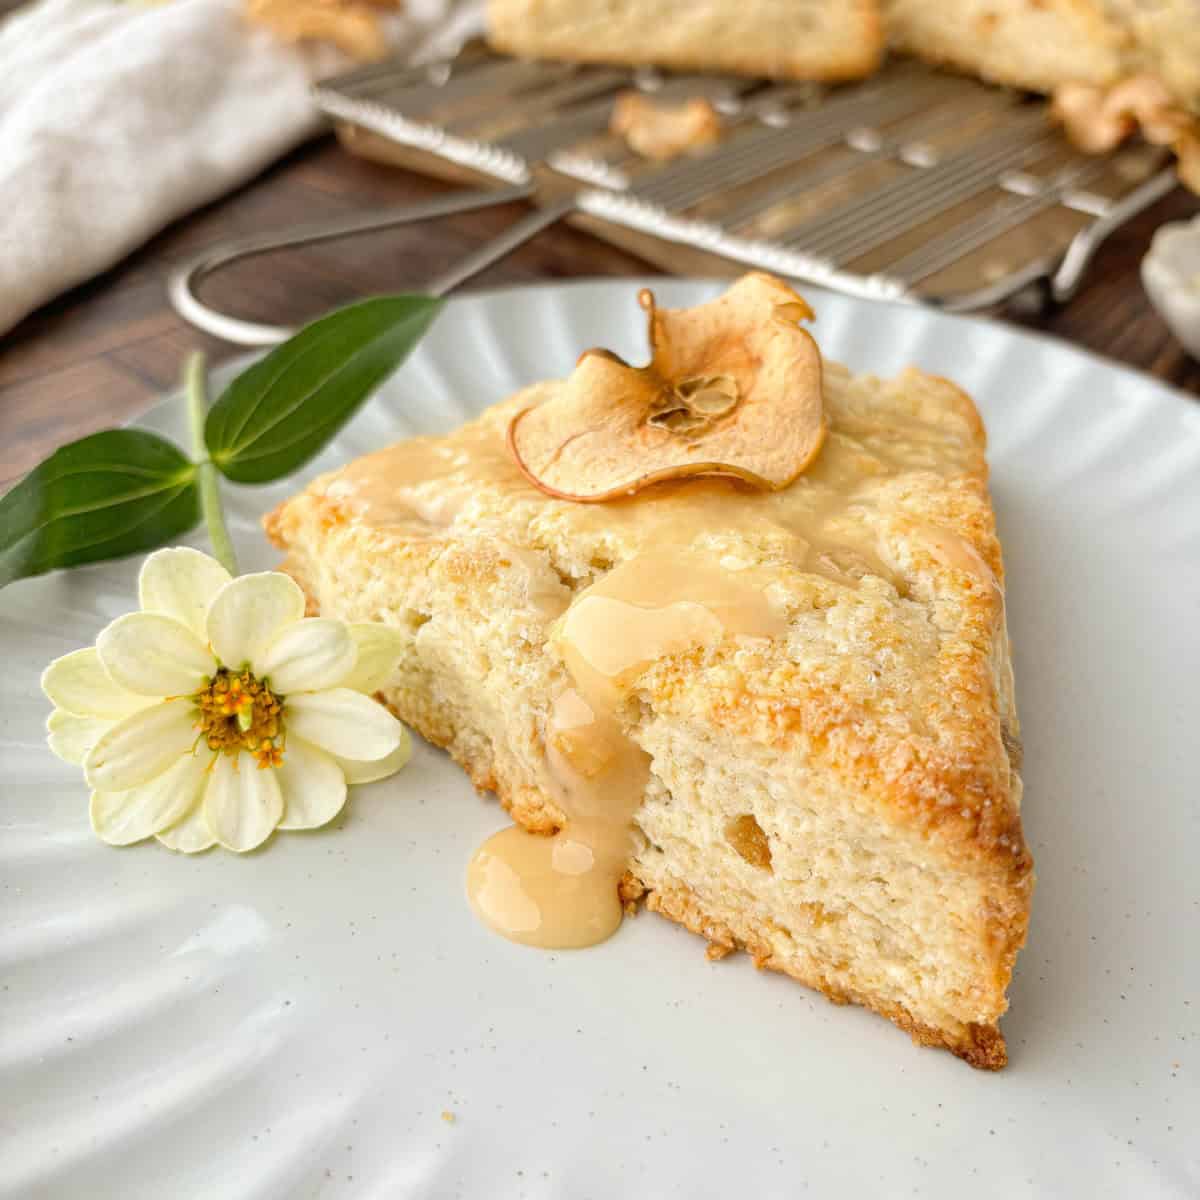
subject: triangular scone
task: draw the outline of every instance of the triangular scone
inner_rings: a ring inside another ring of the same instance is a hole
[[[881,60],[884,42],[877,0],[737,0],[528,0],[489,0],[487,8],[489,40],[500,51],[525,57],[719,71],[791,79],[834,80],[861,78],[873,72]]]
[[[888,39],[893,48],[938,63],[943,63],[999,83],[1048,92],[1065,83],[1109,84],[1120,76],[1132,40],[1122,27],[1111,19],[1097,0],[884,0]]]
[[[799,477],[779,491],[755,490],[735,479],[693,478],[655,484],[628,498],[586,504],[544,495],[520,472],[505,441],[514,415],[563,395],[563,382],[536,384],[446,437],[411,440],[323,476],[268,517],[267,531],[320,612],[352,621],[386,621],[410,638],[400,677],[383,695],[399,716],[448,752],[528,830],[551,832],[563,821],[564,790],[554,709],[580,677],[563,649],[573,624],[592,619],[593,663],[624,663],[612,719],[643,761],[622,892],[707,938],[714,957],[738,947],[839,1002],[858,1002],[888,1017],[922,1043],[945,1046],[978,1067],[1002,1067],[1007,1057],[998,1026],[1014,961],[1026,933],[1034,874],[1020,823],[1020,747],[1004,612],[1003,567],[987,490],[983,427],[971,400],[950,382],[912,370],[885,381],[825,363],[823,446]],[[637,572],[665,577],[624,610],[613,598]]]

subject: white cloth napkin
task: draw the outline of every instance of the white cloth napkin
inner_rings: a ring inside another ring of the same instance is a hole
[[[0,194],[5,210],[0,219],[0,334],[55,294],[113,265],[167,223],[239,185],[318,128],[308,88],[314,74],[329,72],[331,59],[300,52],[243,23],[240,0],[178,0],[154,6],[108,0],[42,0],[0,24]],[[410,0],[402,15],[390,20],[396,48],[415,60],[450,50],[481,26],[480,0]]]

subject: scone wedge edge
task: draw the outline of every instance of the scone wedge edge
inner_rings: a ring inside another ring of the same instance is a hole
[[[549,705],[570,681],[549,635],[557,617],[614,567],[678,534],[714,562],[757,571],[786,620],[786,632],[768,641],[732,638],[667,656],[642,671],[621,714],[627,733],[652,759],[651,778],[638,813],[624,893],[705,937],[713,958],[744,947],[760,966],[786,973],[841,1003],[859,1003],[887,1017],[924,1044],[944,1046],[977,1067],[1003,1067],[1007,1055],[998,1023],[1029,915],[1034,873],[1020,822],[1020,746],[1004,608],[1004,572],[988,490],[983,426],[969,397],[947,381],[913,370],[883,381],[824,364],[828,438],[815,465],[786,491],[766,496],[724,479],[657,485],[634,500],[584,506],[537,493],[506,458],[504,436],[513,414],[554,394],[555,381],[525,390],[446,438],[418,439],[321,477],[266,518],[267,530],[317,611],[348,620],[382,620],[404,631],[410,641],[399,676],[382,696],[400,717],[452,757],[530,831],[551,832],[562,820],[545,742]]]

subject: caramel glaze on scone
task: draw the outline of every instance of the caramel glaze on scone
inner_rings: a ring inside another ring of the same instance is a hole
[[[400,679],[383,696],[403,720],[450,754],[528,830],[551,832],[564,821],[547,749],[551,705],[571,682],[550,633],[553,622],[619,565],[680,553],[753,581],[780,622],[773,637],[722,636],[644,664],[616,713],[625,735],[650,757],[623,893],[704,936],[715,958],[736,948],[841,1002],[860,1003],[891,1019],[923,1044],[945,1046],[977,1067],[1003,1067],[1007,1051],[998,1026],[1016,954],[1025,939],[1034,874],[1020,824],[1020,750],[1004,615],[1003,570],[986,483],[984,428],[970,399],[948,381],[910,370],[888,381],[825,364],[825,445],[801,477],[779,492],[756,491],[733,479],[692,479],[654,485],[634,497],[594,505],[550,498],[520,474],[505,445],[512,416],[560,393],[560,381],[533,386],[446,437],[411,440],[323,476],[267,517],[267,531],[319,611],[344,619],[384,621],[411,638]]]

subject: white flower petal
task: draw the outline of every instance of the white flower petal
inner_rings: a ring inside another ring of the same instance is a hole
[[[283,801],[275,768],[261,768],[249,754],[242,753],[236,756],[220,754],[210,777],[203,803],[206,822],[220,845],[238,852],[250,851],[266,840],[277,826],[283,814]]]
[[[102,840],[112,845],[127,845],[140,841],[176,824],[198,803],[207,782],[206,768],[213,758],[210,751],[202,754],[186,755],[159,776],[140,786],[117,792],[94,791],[89,802],[92,828]]]
[[[348,784],[364,784],[385,778],[395,773],[407,764],[412,755],[412,741],[407,730],[402,725],[402,737],[400,745],[390,754],[376,761],[363,761],[338,757],[336,761],[341,768]]]
[[[301,619],[305,611],[305,600],[301,588],[289,577],[277,571],[240,576],[229,583],[216,595],[209,610],[207,625],[208,638],[214,652],[223,665],[238,671],[257,659],[285,626]]]
[[[275,694],[321,690],[339,684],[354,667],[357,654],[355,644],[343,622],[324,618],[306,618],[286,626],[261,655],[253,660],[252,667],[258,678],[268,681]]]
[[[199,853],[216,845],[216,839],[208,825],[204,810],[203,793],[181,820],[156,835],[158,841],[171,850],[187,854]]]
[[[341,681],[341,686],[370,695],[388,684],[408,643],[408,636],[397,629],[377,623],[355,623],[347,626],[359,652],[354,668],[347,678]]]
[[[139,575],[139,594],[141,610],[159,613],[173,618],[186,626],[203,641],[207,642],[207,613],[212,601],[219,590],[232,580],[229,572],[213,558],[187,546],[157,550],[145,559]]]
[[[331,756],[296,737],[287,740],[282,763],[275,771],[283,797],[284,813],[278,828],[286,830],[313,829],[328,823],[342,810],[346,799],[347,785],[342,770]]]
[[[385,707],[358,693],[344,687],[315,693],[302,693],[288,698],[284,711],[286,733],[299,737],[336,756],[357,760],[374,761],[393,753],[403,739],[404,727]]]
[[[204,643],[184,625],[172,618],[160,614],[139,612],[127,614],[115,620],[101,632],[97,640],[97,649],[106,670],[116,682],[131,691],[150,696],[179,696],[195,693],[216,670],[215,661]]]
[[[125,791],[147,782],[167,770],[184,754],[190,751],[198,736],[196,723],[197,709],[188,699],[177,699],[154,704],[122,719],[103,735],[88,754],[83,764],[88,785],[95,790],[105,792]]]
[[[56,707],[77,715],[119,719],[153,702],[122,687],[114,681],[105,668],[96,649],[90,647],[70,653],[51,662],[42,675],[41,684],[43,691]]]
[[[95,744],[104,733],[116,723],[112,718],[79,716],[57,708],[47,720],[48,744],[53,753],[66,762],[80,766]]]

